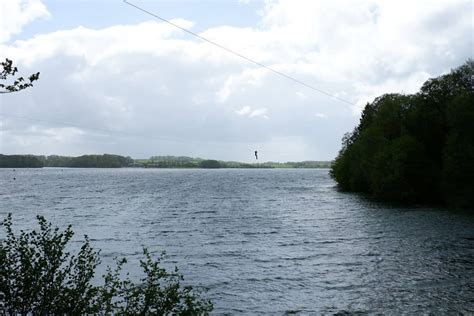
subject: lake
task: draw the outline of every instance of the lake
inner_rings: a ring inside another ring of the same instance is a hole
[[[72,223],[78,241],[84,233],[90,236],[94,247],[102,248],[103,263],[110,263],[115,256],[125,256],[132,260],[127,267],[133,278],[139,273],[133,266],[141,256],[141,246],[146,246],[155,254],[165,250],[168,256],[164,264],[168,266],[177,265],[189,283],[198,286],[204,296],[212,299],[216,314],[260,314],[363,313],[417,314],[431,312],[436,314],[457,313],[474,313],[474,213],[425,207],[409,208],[376,203],[354,194],[340,193],[325,169],[223,169],[213,170],[173,169],[44,169],[0,169],[0,215],[3,219],[8,212],[13,213],[15,228],[23,229],[35,228],[35,216],[40,213],[60,228]]]

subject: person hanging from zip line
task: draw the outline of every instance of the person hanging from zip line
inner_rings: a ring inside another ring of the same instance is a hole
[[[258,153],[259,152],[255,151],[255,157],[257,161],[258,159]]]

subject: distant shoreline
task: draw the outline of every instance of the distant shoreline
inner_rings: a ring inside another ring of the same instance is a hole
[[[290,162],[260,162],[248,163],[232,161],[227,161],[179,156],[153,156],[148,159],[135,159],[118,155],[107,154],[99,155],[84,155],[76,157],[51,155],[50,156],[28,155],[6,155],[0,154],[0,168],[42,168],[46,167],[59,168],[132,168],[155,169],[310,169],[331,168],[332,161],[312,161]]]
[[[215,168],[193,167],[121,167],[117,168],[97,167],[43,167],[39,168],[17,168],[20,169],[171,169],[177,170],[184,169],[223,169],[227,170],[234,169],[330,169],[330,167],[297,167],[299,168],[293,167],[277,167],[279,168],[271,167],[260,167],[262,168],[254,167],[225,167]],[[0,169],[7,169],[9,168],[4,168],[0,167]]]

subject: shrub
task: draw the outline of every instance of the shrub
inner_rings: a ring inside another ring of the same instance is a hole
[[[139,283],[132,282],[128,277],[121,279],[121,270],[127,259],[117,260],[115,268],[108,267],[103,279],[103,285],[93,285],[95,270],[100,263],[99,251],[93,249],[87,236],[77,254],[72,255],[65,249],[74,234],[70,225],[63,231],[53,227],[43,216],[37,216],[40,231],[22,232],[17,236],[12,229],[12,217],[10,213],[2,223],[7,237],[0,243],[0,293],[0,302],[5,312],[10,315],[19,314],[110,314],[205,315],[213,309],[211,301],[200,298],[193,290],[191,286],[184,286],[180,283],[183,279],[177,268],[171,273],[159,266],[163,255],[154,260],[147,249],[143,249],[144,259],[139,262],[144,274]]]

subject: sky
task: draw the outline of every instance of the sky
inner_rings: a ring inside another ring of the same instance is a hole
[[[247,0],[207,1],[155,0],[130,2],[223,46],[335,97],[311,89],[233,55],[138,10],[119,0],[84,1],[66,0],[0,0],[0,59],[11,58],[24,76],[40,71],[40,80],[31,88],[20,92],[0,95],[0,153],[7,154],[73,155],[111,153],[141,158],[157,155],[179,155],[251,162],[257,149],[262,161],[332,160],[337,155],[343,135],[355,127],[365,104],[385,93],[415,93],[427,78],[443,75],[473,56],[473,2],[469,0],[420,0],[414,1],[354,0]]]

